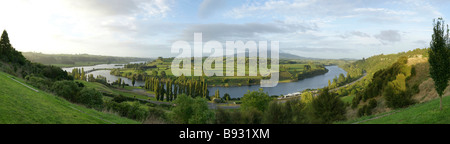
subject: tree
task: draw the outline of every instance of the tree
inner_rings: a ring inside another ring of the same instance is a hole
[[[338,81],[339,84],[343,84],[345,82],[345,78],[344,74],[341,73],[339,76]]]
[[[215,98],[220,98],[220,93],[218,88],[215,93]]]
[[[52,87],[52,91],[57,95],[62,97],[72,102],[77,102],[77,96],[79,92],[82,89],[73,81],[58,81],[54,83],[53,83]]]
[[[96,80],[93,75],[94,74],[89,74],[88,77],[88,81],[91,82],[95,82]]]
[[[134,87],[136,80],[136,79],[133,75],[132,79],[132,83],[133,87]]]
[[[83,88],[80,93],[80,95],[77,99],[77,102],[85,105],[90,108],[101,108],[102,104],[103,106],[102,94],[98,91],[93,88]]]
[[[159,83],[159,79],[156,79],[154,82],[154,87],[153,91],[154,91],[156,96],[155,96],[157,100],[160,100],[160,93],[159,88],[160,90],[159,86],[160,88]]]
[[[164,78],[166,77],[166,72],[164,71],[161,72],[161,77]]]
[[[259,89],[258,91],[249,91],[241,98],[242,102],[241,107],[242,110],[246,110],[248,109],[255,108],[260,111],[263,112],[266,110],[269,104],[272,99],[268,94],[263,91],[263,89]]]
[[[182,94],[178,96],[178,97],[174,102],[175,106],[176,105],[173,109],[173,116],[172,114],[173,119],[176,123],[183,124],[206,124],[213,123],[214,121],[214,113],[213,111],[209,109],[208,104],[206,100],[200,97],[195,98],[195,99],[184,94]]]
[[[152,70],[152,75],[155,77],[159,76],[158,75],[158,71],[154,70],[153,72]]]
[[[449,51],[449,33],[448,24],[446,29],[445,27],[445,21],[441,18],[439,18],[433,22],[434,27],[433,30],[434,32],[432,36],[432,40],[430,43],[430,50],[428,51],[429,55],[430,71],[430,77],[434,80],[435,84],[435,88],[440,98],[440,110],[442,110],[442,96],[444,91],[448,85],[449,75],[450,77],[449,70],[450,63],[449,56],[450,58]],[[447,34],[444,34],[446,30]]]
[[[344,103],[340,98],[336,96],[332,93],[330,93],[328,88],[324,88],[323,91],[317,98],[313,99],[312,103],[312,114],[315,119],[317,123],[331,123],[335,121],[341,120],[345,120],[345,112],[346,112]]]
[[[227,93],[225,93],[223,97],[223,99],[227,101],[228,103],[229,99],[231,99],[230,95]]]
[[[311,69],[311,65],[304,65],[304,70],[306,71],[310,71]]]
[[[86,81],[86,75],[83,67],[81,70],[81,80]]]

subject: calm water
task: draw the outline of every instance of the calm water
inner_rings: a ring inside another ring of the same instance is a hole
[[[270,95],[281,95],[281,94],[285,95],[296,92],[305,90],[306,89],[313,89],[322,88],[328,85],[328,80],[332,80],[335,76],[340,76],[338,75],[342,73],[346,76],[347,72],[337,66],[326,66],[326,67],[329,71],[329,72],[323,75],[321,75],[309,78],[295,82],[287,83],[279,83],[276,87],[264,88],[263,87],[264,92],[266,92]],[[212,87],[208,88],[210,92],[210,94],[212,94],[218,89],[221,95],[228,93],[233,98],[242,97],[248,90],[253,91],[261,89],[260,85],[253,85],[253,86],[231,87]]]
[[[263,88],[264,92],[266,92],[270,95],[281,95],[281,94],[285,95],[287,94],[305,90],[306,89],[313,89],[322,88],[328,85],[328,80],[332,80],[335,76],[339,76],[341,73],[345,75],[348,73],[337,66],[325,66],[330,71],[325,74],[290,83],[280,83],[275,87],[267,88]],[[257,90],[261,88],[259,85],[252,85],[254,86],[230,87],[209,87],[208,89],[211,95],[218,89],[221,95],[228,93],[233,98],[242,97],[248,90],[253,91]],[[110,70],[100,70],[89,73],[94,75],[94,77],[101,75],[106,77],[108,82],[111,83],[117,80],[119,77],[110,74]],[[123,65],[111,64],[101,64],[103,65],[89,66],[83,67],[86,71],[94,69],[115,68],[123,68]],[[120,77],[124,80],[126,84],[132,85],[131,79]],[[142,86],[146,83],[143,81],[136,81],[136,86]],[[81,67],[74,67],[72,68],[64,68],[62,69],[71,72],[73,68],[83,68]]]

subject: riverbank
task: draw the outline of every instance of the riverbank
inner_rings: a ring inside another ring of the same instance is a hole
[[[305,90],[306,89],[312,89],[321,88],[328,85],[328,80],[331,80],[340,74],[346,75],[346,71],[335,65],[323,67],[328,71],[321,74],[317,73],[316,75],[306,78],[299,80],[280,80],[276,87],[267,88],[263,88],[265,92],[267,92],[271,95],[285,95],[287,94]],[[226,93],[230,94],[231,98],[237,98],[242,97],[248,90],[253,91],[258,90],[263,87],[260,87],[259,81],[255,81],[250,85],[228,85],[228,87],[215,85],[210,83],[208,85],[208,89],[211,95],[217,90],[219,90],[222,97]],[[87,74],[93,74],[95,78],[96,76],[101,75],[107,78],[108,83],[111,83],[115,81],[119,78],[124,79],[125,84],[132,85],[132,80],[121,76],[110,75],[110,70],[97,70]],[[86,67],[84,67],[85,71],[95,69],[101,69],[122,68],[116,66],[113,64],[105,65],[101,65]],[[146,82],[138,79],[135,83],[135,86],[143,86]],[[247,78],[245,79],[241,78],[242,83],[246,83],[249,79]],[[69,72],[71,72],[71,68],[64,68]],[[227,82],[227,77],[225,77],[225,82]],[[234,79],[235,83],[238,80]],[[232,76],[228,78],[233,78]]]

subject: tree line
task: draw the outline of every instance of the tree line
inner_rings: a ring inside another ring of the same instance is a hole
[[[207,90],[208,85],[205,79],[201,77],[197,79],[191,78],[193,79],[187,79],[183,76],[179,77],[181,78],[175,78],[173,79],[169,78],[163,79],[165,78],[153,77],[147,77],[145,83],[145,89],[150,90],[155,92],[156,99],[160,101],[164,101],[165,98],[167,102],[168,101],[172,101],[176,99],[179,94],[186,94],[186,95],[194,98],[197,97],[205,98],[209,99],[209,93],[208,88]]]

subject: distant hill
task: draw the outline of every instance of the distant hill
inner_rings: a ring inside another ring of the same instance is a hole
[[[150,61],[153,59],[147,58],[125,57],[103,56],[98,55],[78,54],[48,54],[29,52],[23,52],[22,54],[29,60],[32,62],[35,62],[44,64],[49,65],[53,65],[63,67],[80,66],[100,64],[125,63],[140,61]]]
[[[310,58],[299,56],[293,54],[285,53],[280,53],[279,55],[280,59],[318,59],[316,58]]]

